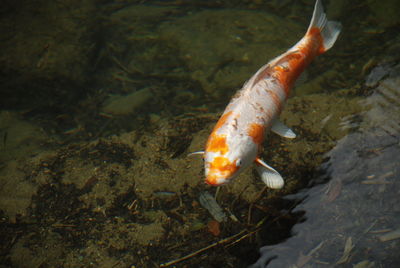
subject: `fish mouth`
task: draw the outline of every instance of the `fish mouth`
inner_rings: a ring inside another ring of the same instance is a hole
[[[212,161],[206,162],[205,169],[205,173],[206,177],[205,182],[210,185],[217,186],[222,185],[228,183],[233,178],[237,176],[239,168],[236,164],[236,161],[231,162],[230,158],[223,156],[217,156],[212,159]]]
[[[229,176],[229,177],[213,175],[208,175],[207,177],[206,175],[205,183],[209,185],[216,186],[220,186],[226,184],[227,184],[236,176]]]
[[[222,182],[213,181],[206,178],[205,183],[212,186],[219,186],[223,185],[227,183],[227,181],[225,180]]]

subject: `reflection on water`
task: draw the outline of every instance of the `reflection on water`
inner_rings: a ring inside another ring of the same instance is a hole
[[[303,1],[151,1],[53,1],[5,1],[0,7],[1,53],[0,88],[0,253],[0,266],[12,267],[154,267],[176,261],[178,267],[245,267],[256,262],[255,267],[293,267],[321,266],[392,267],[399,266],[399,208],[397,204],[399,192],[399,67],[398,63],[400,18],[396,12],[397,0],[373,1],[323,1],[329,17],[343,22],[343,31],[333,49],[317,59],[307,70],[307,80],[300,83],[283,111],[281,119],[297,133],[299,138],[289,141],[270,134],[262,156],[283,174],[287,183],[281,191],[265,190],[262,182],[249,169],[233,183],[220,188],[216,201],[228,217],[219,223],[202,205],[198,194],[209,192],[212,199],[217,189],[204,185],[201,158],[186,158],[187,153],[202,150],[208,135],[230,97],[259,67],[297,42],[307,28],[315,0]]]

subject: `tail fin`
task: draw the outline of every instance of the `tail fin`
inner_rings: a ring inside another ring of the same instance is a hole
[[[320,0],[317,0],[315,4],[313,15],[308,29],[307,33],[311,32],[313,28],[318,28],[321,34],[323,41],[323,47],[321,52],[324,52],[331,48],[335,42],[340,32],[342,27],[340,22],[332,21],[328,21],[324,12],[323,7]]]

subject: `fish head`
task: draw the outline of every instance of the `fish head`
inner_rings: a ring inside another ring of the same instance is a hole
[[[253,162],[257,154],[257,146],[249,139],[235,136],[217,135],[211,135],[207,143],[207,144],[204,156],[204,160],[206,183],[215,186],[223,185],[230,182],[235,178],[246,168]]]

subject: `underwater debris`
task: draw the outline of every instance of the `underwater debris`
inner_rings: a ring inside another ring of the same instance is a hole
[[[161,199],[166,199],[171,198],[177,196],[177,193],[176,192],[168,191],[157,191],[153,193],[154,196]]]
[[[299,268],[303,267],[312,259],[312,255],[318,251],[320,249],[321,249],[324,244],[325,241],[321,241],[316,247],[311,250],[306,254],[300,253],[296,263],[296,266]]]
[[[340,179],[335,179],[337,180],[333,180],[329,183],[328,188],[326,191],[326,201],[329,202],[333,202],[340,194],[342,190],[343,184]]]
[[[209,232],[215,236],[219,236],[221,232],[220,227],[220,226],[219,222],[215,220],[210,220],[212,221],[209,221],[207,225],[208,229]]]
[[[200,203],[203,207],[209,211],[209,212],[217,222],[223,222],[227,220],[227,217],[225,213],[222,209],[218,204],[216,200],[211,194],[206,191],[200,194],[199,199]]]
[[[353,268],[371,268],[376,267],[375,264],[375,262],[371,262],[367,260],[363,260],[365,261],[362,261],[354,265]]]
[[[399,239],[400,237],[400,227],[399,229],[392,231],[383,235],[379,236],[379,240],[382,242],[390,241],[395,239]]]
[[[348,237],[346,240],[343,254],[341,258],[335,263],[337,264],[341,264],[345,263],[349,260],[351,251],[354,247],[354,245],[352,241],[352,237]]]

